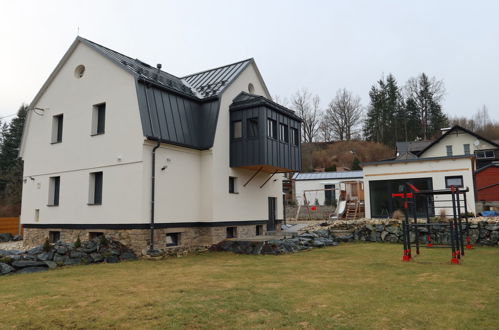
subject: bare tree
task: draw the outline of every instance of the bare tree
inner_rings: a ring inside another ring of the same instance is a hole
[[[357,136],[357,130],[360,125],[363,111],[360,98],[357,96],[353,96],[351,92],[345,89],[338,90],[334,99],[329,103],[324,120],[325,120],[325,124],[331,131],[334,137],[338,140],[351,140],[354,135]]]
[[[296,92],[292,97],[291,102],[291,107],[296,111],[298,116],[302,119],[302,141],[306,143],[309,142],[313,142],[317,137],[319,127],[320,117],[320,99],[318,95],[313,96],[307,89],[301,89]]]
[[[489,115],[487,106],[483,105],[482,107],[478,109],[476,113],[473,115],[472,120],[475,124],[476,127],[473,129],[478,130],[484,130],[488,125],[492,124],[492,121]]]
[[[282,97],[279,95],[275,94],[273,97],[273,101],[276,103],[285,107],[289,107],[289,102],[288,98],[284,97]]]

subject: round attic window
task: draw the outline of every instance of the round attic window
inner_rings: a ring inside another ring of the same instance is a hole
[[[253,84],[251,83],[249,83],[248,88],[248,92],[252,94],[253,94],[255,90]]]
[[[74,70],[75,76],[76,78],[80,78],[83,77],[83,76],[85,72],[85,66],[83,65],[78,65],[75,70],[75,72]]]

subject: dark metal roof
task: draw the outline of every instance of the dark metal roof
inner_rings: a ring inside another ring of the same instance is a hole
[[[253,62],[252,58],[220,67],[185,76],[181,79],[189,85],[199,98],[203,98],[218,95],[244,70],[249,63]]]
[[[460,156],[453,156],[431,157],[425,158],[403,159],[392,159],[379,161],[371,162],[361,163],[361,166],[379,165],[390,164],[398,163],[417,162],[426,161],[447,160],[457,159],[468,158],[474,158],[474,156],[472,155],[462,155]]]
[[[397,160],[401,160],[414,159],[419,158],[416,155],[410,152],[405,152],[403,153],[398,155],[395,159]]]
[[[396,147],[397,151],[400,155],[409,152],[413,153],[417,153],[421,151],[431,143],[431,141],[410,141],[408,142],[396,142]]]
[[[475,173],[478,173],[483,171],[487,169],[492,167],[496,167],[499,168],[499,162],[493,162],[489,164],[476,170]]]
[[[268,99],[262,96],[251,94],[245,92],[241,92],[233,101],[230,107],[231,110],[238,110],[247,108],[251,108],[259,106],[266,106],[291,118],[302,123],[302,119],[295,114],[295,112]]]

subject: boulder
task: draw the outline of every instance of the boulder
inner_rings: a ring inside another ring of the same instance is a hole
[[[44,261],[47,266],[49,269],[53,269],[57,268],[57,263],[53,261],[47,261],[49,260],[45,261]]]
[[[118,263],[119,261],[118,257],[114,255],[110,255],[112,256],[105,257],[105,262],[108,263]]]
[[[42,245],[38,246],[37,246],[27,251],[27,254],[30,255],[37,255],[42,253],[45,252]]]
[[[380,224],[376,224],[375,226],[375,230],[378,232],[380,232],[384,231],[384,227],[385,229],[384,225]]]
[[[16,274],[28,273],[32,273],[39,272],[47,271],[49,269],[46,267],[26,267],[17,271]]]
[[[57,254],[55,254],[53,260],[54,262],[58,263],[65,264],[66,262],[69,258],[68,256],[64,256]]]
[[[0,263],[0,275],[4,275],[15,271],[15,269],[13,267],[6,263]]]
[[[399,235],[400,235],[401,231],[400,226],[396,225],[385,226],[386,231],[387,231],[392,234]]]
[[[29,260],[17,260],[11,263],[13,267],[17,268],[36,267],[46,267],[46,265],[45,263],[41,261]]]
[[[44,252],[36,256],[37,259],[41,261],[43,261],[52,260],[54,257],[54,250],[52,250],[48,252]]]
[[[487,230],[492,231],[498,231],[499,229],[499,223],[494,223],[496,224],[490,224],[485,227]]]
[[[99,263],[103,261],[104,259],[104,257],[99,253],[98,253],[95,252],[90,254],[91,260],[95,263]]]
[[[8,233],[1,233],[0,236],[0,242],[7,242],[11,241],[13,237],[12,234]]]
[[[389,234],[388,231],[383,231],[381,234],[381,240],[384,241],[385,241],[386,236]]]
[[[69,252],[69,257],[72,258],[80,258],[80,259],[88,256],[87,255],[85,252],[76,250],[76,251],[74,250]]]
[[[56,245],[55,248],[56,252],[61,255],[62,255],[66,254],[69,250],[69,248],[63,245]]]

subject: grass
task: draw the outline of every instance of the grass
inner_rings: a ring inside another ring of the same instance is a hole
[[[44,273],[0,277],[0,327],[21,329],[88,328],[126,329],[159,328],[301,328],[310,329],[332,328],[349,329],[353,328],[440,329],[498,329],[499,322],[499,249],[481,247],[469,252],[462,265],[450,265],[448,249],[423,249],[423,254],[411,263],[401,263],[401,245],[370,243],[349,243],[335,247],[282,256],[250,256],[225,253],[210,253],[160,261],[141,261],[113,264],[68,267]]]

